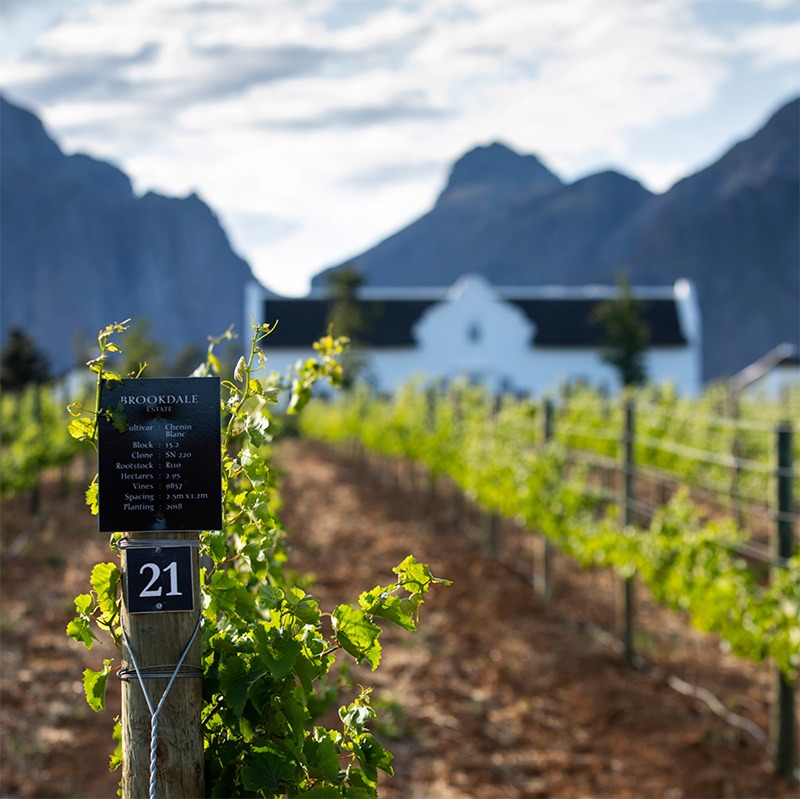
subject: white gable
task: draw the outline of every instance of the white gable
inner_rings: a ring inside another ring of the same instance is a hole
[[[452,288],[444,301],[433,306],[424,313],[413,329],[413,335],[418,345],[419,371],[448,378],[469,374],[480,375],[482,380],[492,382],[504,382],[507,378],[500,368],[511,362],[521,362],[529,352],[536,328],[520,309],[502,300],[499,293],[481,276],[468,276],[459,280]]]

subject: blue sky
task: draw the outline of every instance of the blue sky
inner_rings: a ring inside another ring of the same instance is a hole
[[[800,93],[800,0],[1,0],[0,5],[0,86],[9,99],[36,112],[66,153],[81,151],[113,162],[129,174],[138,192],[153,190],[179,197],[195,191],[216,211],[233,244],[265,285],[284,294],[304,294],[312,274],[365,250],[431,208],[454,160],[472,147],[500,140],[522,153],[534,153],[566,182],[610,167],[626,173],[656,192],[713,161],[733,144],[755,132],[778,107]]]

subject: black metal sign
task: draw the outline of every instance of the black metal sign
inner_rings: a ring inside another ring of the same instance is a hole
[[[219,530],[222,526],[220,415],[220,380],[210,378],[139,378],[106,383],[102,388],[101,407],[104,412],[99,421],[99,531],[107,532]]]
[[[194,611],[193,568],[193,548],[189,545],[179,546],[129,547],[126,551],[126,606],[129,613],[163,612],[174,611]]]

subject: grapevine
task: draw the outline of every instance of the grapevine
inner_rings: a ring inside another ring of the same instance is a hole
[[[45,385],[32,385],[19,394],[4,393],[0,402],[2,408],[0,462],[3,477],[2,484],[2,496],[17,494],[35,488],[44,469],[67,465],[81,451],[78,443],[68,434],[66,423],[68,417],[57,398],[55,388]]]
[[[428,400],[423,385],[409,385],[390,400],[360,395],[357,403],[321,403],[300,422],[303,434],[332,441],[359,440],[368,448],[388,456],[410,458],[427,464],[435,475],[447,475],[484,510],[519,522],[528,529],[542,533],[582,565],[610,567],[626,578],[638,573],[660,603],[687,612],[696,627],[719,635],[736,654],[759,662],[771,658],[790,681],[800,668],[800,552],[775,568],[775,576],[766,586],[736,553],[736,545],[747,537],[732,519],[707,522],[684,488],[656,513],[646,527],[627,525],[621,528],[613,498],[591,489],[587,464],[574,461],[573,448],[593,449],[602,456],[619,457],[619,430],[620,409],[587,389],[564,406],[561,421],[573,414],[580,415],[580,424],[562,425],[566,431],[545,442],[538,408],[524,401],[506,400],[500,407],[478,386],[459,385]],[[660,414],[661,436],[669,438],[686,422],[686,414],[675,413],[676,398],[667,390],[667,402],[673,413]],[[686,456],[671,460],[672,469],[703,468],[710,477],[718,465],[688,466]],[[768,460],[770,451],[749,441],[752,459]],[[648,460],[647,448],[639,447],[636,458]],[[649,465],[657,463],[654,450],[649,453]],[[655,435],[654,422],[648,421],[648,434]]]
[[[376,797],[378,769],[392,774],[392,755],[369,731],[376,717],[367,686],[339,708],[340,727],[330,729],[317,724],[319,718],[350,686],[342,658],[346,656],[375,670],[381,662],[381,621],[414,631],[422,602],[433,585],[449,583],[432,575],[429,568],[410,555],[393,569],[394,579],[363,592],[355,605],[341,604],[325,612],[304,581],[288,569],[289,546],[278,517],[279,502],[269,454],[280,393],[289,392],[288,413],[297,413],[308,403],[317,380],[339,385],[343,373],[339,361],[347,341],[326,336],[315,344],[316,356],[300,361],[288,375],[269,373],[262,345],[272,328],[254,325],[249,353],[241,355],[231,378],[222,380],[221,423],[222,428],[224,529],[201,533],[201,554],[209,565],[201,571],[203,698],[202,723],[205,750],[207,791],[213,797],[249,796]],[[96,565],[91,576],[92,591],[75,599],[76,615],[66,632],[92,649],[98,631],[105,631],[120,645],[120,573],[118,560]],[[112,337],[127,330],[124,323],[108,326],[99,335],[100,356],[90,364],[100,381],[120,379],[107,369],[107,359],[121,350]],[[109,658],[99,670],[87,670],[83,675],[87,700],[94,709],[104,708],[106,682],[115,669]],[[71,433],[95,446],[99,400],[92,409],[74,404]],[[231,331],[210,343],[206,360],[194,374],[199,377],[220,372],[214,346],[233,337]],[[94,480],[86,496],[94,513],[99,500]],[[117,768],[121,751],[119,747],[110,764]]]

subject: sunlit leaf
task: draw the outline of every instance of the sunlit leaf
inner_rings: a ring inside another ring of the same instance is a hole
[[[95,671],[87,667],[83,673],[83,682],[84,690],[87,702],[92,709],[96,711],[100,711],[105,710],[105,701],[107,684],[112,661],[109,658],[103,661],[103,669],[99,671]]]

